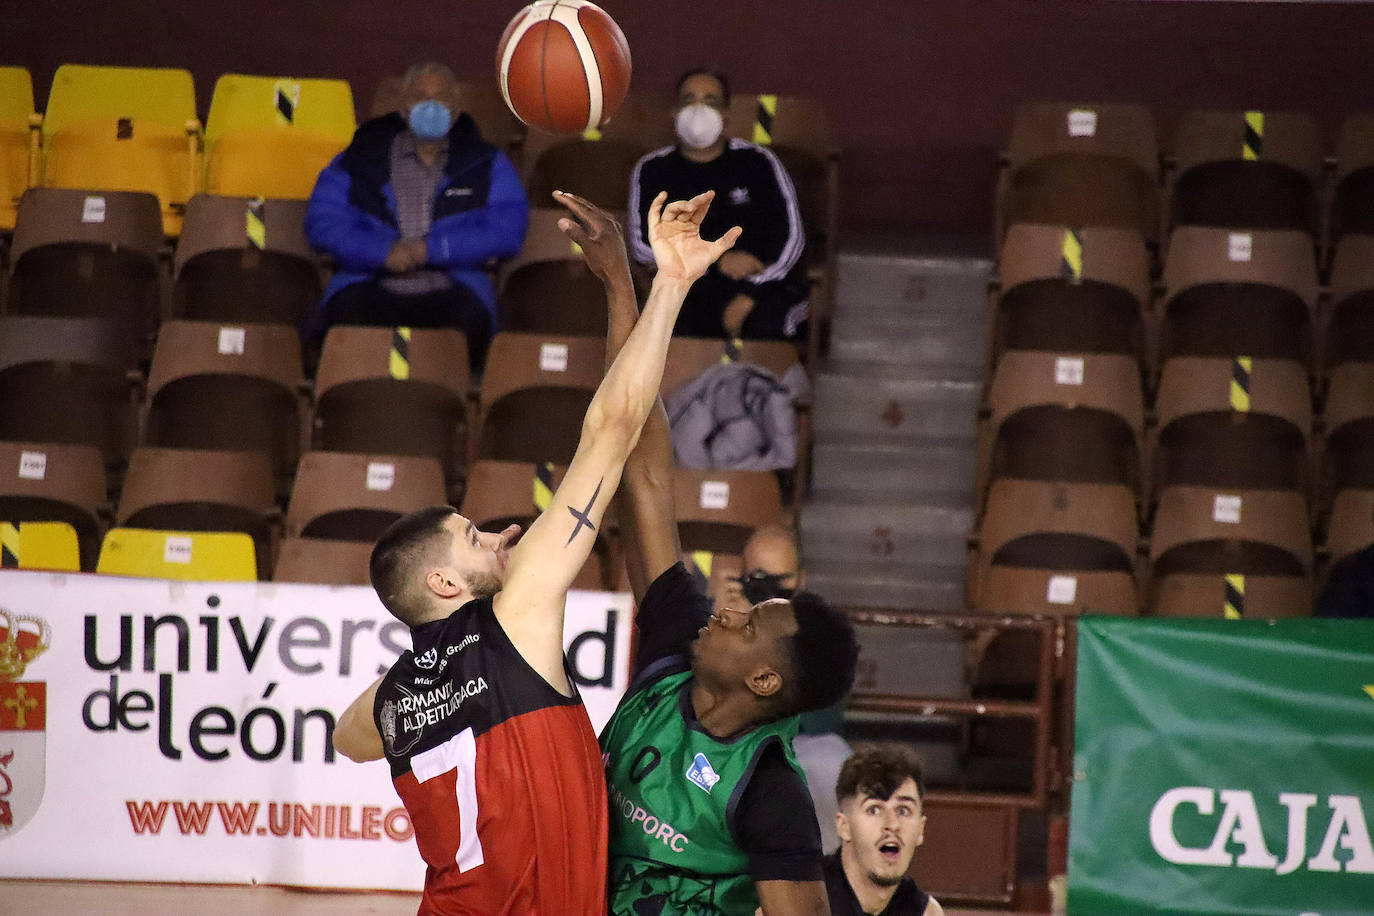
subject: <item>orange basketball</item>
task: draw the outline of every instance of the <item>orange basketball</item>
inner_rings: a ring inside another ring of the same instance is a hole
[[[621,29],[607,13],[587,0],[536,0],[517,13],[505,29],[497,51],[498,78],[505,101],[513,113],[527,125],[555,133],[582,132],[608,122],[624,99],[631,77],[631,53]]]

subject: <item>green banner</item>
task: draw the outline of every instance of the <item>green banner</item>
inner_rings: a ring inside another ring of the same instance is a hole
[[[1085,617],[1079,622],[1075,762],[1070,824],[1068,913],[1072,916],[1371,916],[1374,912],[1374,848],[1367,815],[1374,815],[1374,622],[1333,620],[1149,620]]]

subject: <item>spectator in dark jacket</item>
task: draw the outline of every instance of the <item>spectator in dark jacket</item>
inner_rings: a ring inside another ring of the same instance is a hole
[[[652,264],[644,217],[655,194],[666,189],[670,199],[684,199],[711,189],[717,194],[702,230],[708,236],[738,224],[744,231],[737,244],[694,285],[680,313],[674,333],[682,336],[781,339],[795,337],[807,315],[807,287],[803,254],[805,239],[796,190],[776,155],[766,147],[725,136],[729,91],[725,78],[708,70],[693,70],[679,81],[675,128],[680,142],[647,155],[636,164],[631,181],[627,229],[633,254],[640,263]]]
[[[460,112],[455,77],[446,66],[422,62],[406,72],[402,89],[402,110],[362,123],[349,146],[321,173],[309,202],[305,228],[312,245],[336,260],[338,269],[328,288],[313,334],[317,341],[331,324],[349,324],[459,328],[466,334],[474,367],[480,368],[497,321],[495,292],[483,266],[492,259],[511,256],[520,249],[528,221],[528,202],[509,157],[483,140],[472,117]]]

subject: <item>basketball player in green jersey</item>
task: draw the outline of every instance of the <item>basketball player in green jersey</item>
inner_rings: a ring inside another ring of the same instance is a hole
[[[800,712],[830,706],[846,694],[853,680],[858,645],[845,617],[808,592],[716,612],[681,564],[671,478],[672,445],[661,400],[654,408],[625,467],[619,511],[631,584],[638,604],[639,650],[630,688],[601,736],[610,804],[608,896],[612,916],[708,916],[752,913],[759,907],[766,916],[804,916],[828,913],[818,826],[806,784],[790,748]],[[591,266],[607,286],[609,304],[608,365],[627,339],[638,315],[619,227],[582,201],[575,209],[588,231],[579,239]]]

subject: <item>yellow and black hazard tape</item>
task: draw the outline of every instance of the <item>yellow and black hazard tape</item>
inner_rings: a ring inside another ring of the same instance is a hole
[[[1246,579],[1245,575],[1229,574],[1225,576],[1225,595],[1223,612],[1226,619],[1240,619],[1244,617]]]
[[[20,532],[17,525],[6,522],[0,522],[0,568],[18,568],[20,564]]]
[[[1250,356],[1238,356],[1233,359],[1229,391],[1230,406],[1234,411],[1245,413],[1251,411],[1251,387],[1253,360]]]
[[[752,138],[755,143],[762,145],[771,145],[773,141],[773,135],[777,106],[777,96],[773,94],[760,94],[758,98]]]
[[[1261,159],[1265,122],[1265,117],[1263,111],[1245,111],[1244,116],[1245,127],[1242,154],[1242,158],[1247,161],[1256,161]]]
[[[537,514],[546,511],[552,502],[554,489],[553,480],[553,464],[549,462],[538,462],[535,466],[535,476],[533,480],[533,503]]]
[[[409,348],[412,332],[410,327],[401,326],[393,328],[391,347],[389,355],[389,371],[392,378],[398,380],[408,380],[410,376],[409,355]]]
[[[247,240],[252,247],[262,251],[266,246],[265,202],[261,197],[248,203],[245,214],[245,232]]]
[[[704,577],[709,580],[711,576],[714,556],[713,551],[703,550],[692,550],[691,555],[694,564]]]
[[[1061,242],[1061,259],[1060,272],[1061,276],[1075,284],[1081,283],[1083,272],[1083,246],[1081,232],[1075,229],[1066,229]]]

